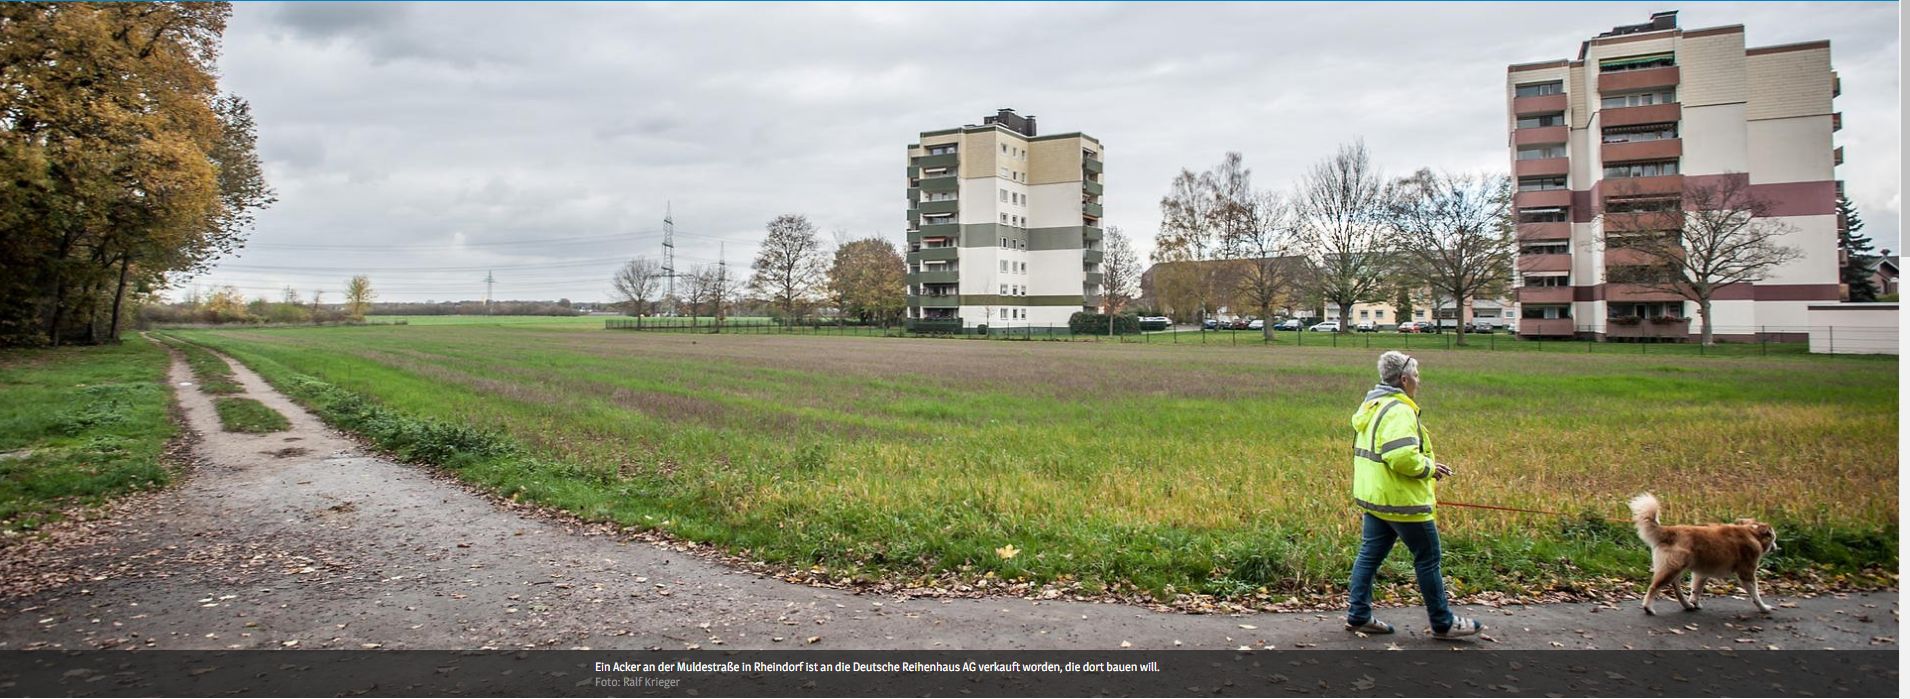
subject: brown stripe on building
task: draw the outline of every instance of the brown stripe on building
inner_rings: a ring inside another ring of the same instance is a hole
[[[1739,34],[1744,33],[1744,25],[1729,25],[1725,26],[1687,31],[1682,35],[1686,38],[1693,38],[1717,35],[1730,34]]]
[[[1830,43],[1827,39],[1818,41],[1804,42],[1753,48],[1748,48],[1745,52],[1747,56],[1817,49],[1830,49]]]
[[[1841,298],[1841,290],[1839,284],[1754,284],[1755,300],[1762,301],[1834,301]]]

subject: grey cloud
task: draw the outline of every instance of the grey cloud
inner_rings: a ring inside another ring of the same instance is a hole
[[[717,259],[746,264],[765,221],[782,212],[807,213],[822,229],[902,239],[904,148],[920,131],[971,123],[1005,105],[1038,115],[1045,131],[1085,131],[1108,145],[1108,216],[1149,248],[1162,192],[1179,168],[1206,168],[1228,150],[1242,150],[1260,185],[1281,189],[1338,143],[1362,137],[1388,169],[1506,167],[1502,81],[1507,63],[1569,57],[1584,38],[1616,24],[1640,21],[1660,6],[1628,3],[1334,4],[537,4],[240,4],[227,35],[223,88],[249,98],[259,118],[261,149],[281,202],[261,216],[250,250],[206,279],[256,288],[300,276],[262,267],[312,265],[321,270],[292,280],[302,288],[339,283],[351,268],[408,268],[374,277],[395,299],[475,297],[482,275],[442,268],[537,263],[583,265],[498,271],[500,296],[597,299],[618,259],[657,252],[665,201],[676,213],[682,267]],[[1876,235],[1894,248],[1899,211],[1898,39],[1893,5],[1699,4],[1683,9],[1686,27],[1744,23],[1755,45],[1830,38],[1845,85],[1844,176]],[[313,244],[360,245],[362,250],[311,250]],[[498,242],[585,239],[515,247]]]

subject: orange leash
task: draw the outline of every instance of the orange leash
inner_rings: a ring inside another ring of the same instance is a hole
[[[1576,517],[1576,515],[1560,512],[1489,505],[1449,501],[1442,500],[1436,504],[1440,506],[1446,506],[1514,512],[1549,515],[1568,517]],[[1632,520],[1605,517],[1600,519],[1609,522],[1628,522]]]

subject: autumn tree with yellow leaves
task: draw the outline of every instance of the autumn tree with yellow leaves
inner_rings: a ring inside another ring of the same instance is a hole
[[[131,299],[164,288],[168,274],[200,270],[241,245],[255,212],[274,201],[256,154],[256,128],[245,100],[218,92],[215,67],[229,3],[0,3],[0,183],[0,302],[0,345],[111,341],[117,338]]]

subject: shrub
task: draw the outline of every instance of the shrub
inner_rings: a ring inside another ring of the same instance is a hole
[[[1079,335],[1109,335],[1109,318],[1106,314],[1083,312],[1072,313],[1069,320],[1069,328],[1071,333]],[[1139,334],[1141,330],[1137,316],[1122,314],[1114,317],[1114,334]]]

